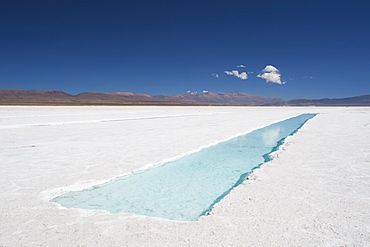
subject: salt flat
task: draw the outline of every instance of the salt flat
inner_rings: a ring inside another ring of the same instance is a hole
[[[362,107],[351,108],[287,107],[107,107],[100,106],[80,107],[52,107],[0,106],[0,246],[369,246],[370,235],[370,108]],[[125,213],[112,214],[102,211],[63,208],[47,200],[65,191],[82,188],[177,157],[229,138],[302,113],[320,113],[306,124],[295,135],[288,138],[273,160],[254,172],[246,182],[235,189],[214,208],[211,215],[200,217],[196,222],[180,222]]]

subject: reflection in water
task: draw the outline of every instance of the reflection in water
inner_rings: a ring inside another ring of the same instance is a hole
[[[265,130],[261,135],[263,141],[265,145],[265,146],[270,147],[274,147],[280,139],[280,133],[282,126],[276,126],[276,127],[269,129],[265,129]]]

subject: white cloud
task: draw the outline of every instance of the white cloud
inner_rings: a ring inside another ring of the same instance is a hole
[[[265,72],[279,72],[279,70],[275,67],[271,65],[267,65],[263,70]]]
[[[217,73],[213,73],[212,76],[216,78],[219,78],[219,75]]]
[[[228,75],[232,75],[238,78],[243,80],[248,79],[248,74],[245,72],[240,73],[236,70],[231,70],[233,71],[224,71],[224,73]]]
[[[248,79],[248,74],[245,72],[243,72],[238,75],[240,76],[236,76],[239,78],[244,80],[247,79]]]
[[[198,92],[189,90],[185,93],[194,95],[198,94]]]
[[[287,82],[281,81],[281,76],[279,70],[275,67],[271,65],[268,65],[261,71],[265,73],[258,74],[257,77],[262,78],[266,80],[266,82],[269,82],[279,84],[284,84]]]
[[[303,79],[313,79],[315,77],[311,76],[304,76]]]
[[[189,90],[185,92],[187,93],[185,94],[197,95],[202,94],[206,94],[211,92],[207,90],[204,90],[199,93],[197,91],[193,91]]]
[[[245,66],[241,64],[236,66],[239,67],[243,67],[244,69]]]
[[[225,74],[229,75],[233,75],[238,74],[238,71],[234,70],[232,71],[224,71]]]

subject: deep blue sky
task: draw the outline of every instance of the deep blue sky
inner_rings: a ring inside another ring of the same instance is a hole
[[[248,1],[223,0],[147,1],[41,0],[13,1],[3,0],[0,4],[0,89],[53,90],[60,90],[73,94],[84,92],[114,92],[118,91],[139,93],[172,95],[189,91],[202,91],[223,92],[238,91],[271,97],[279,97],[287,99],[303,98],[343,97],[370,94],[370,0],[334,0]],[[268,64],[278,69],[283,85],[271,82],[257,77]],[[248,73],[248,79],[243,80],[223,72],[235,70]],[[219,74],[218,79],[211,74]]]

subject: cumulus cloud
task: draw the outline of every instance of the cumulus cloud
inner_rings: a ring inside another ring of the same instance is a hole
[[[198,92],[189,90],[185,93],[190,94],[194,95],[199,93]]]
[[[224,71],[224,73],[228,75],[232,75],[238,78],[243,80],[248,79],[248,74],[245,72],[241,72],[240,74],[237,70],[233,70],[231,71]]]
[[[266,82],[269,82],[279,84],[284,84],[287,82],[281,81],[281,75],[279,70],[275,67],[271,65],[268,65],[261,71],[264,72],[256,76],[262,78],[266,80]]]
[[[204,90],[200,93],[196,92],[198,91],[193,91],[189,90],[185,92],[188,94],[195,95],[203,94],[207,94],[211,92],[207,90]]]
[[[217,73],[213,73],[212,76],[216,78],[219,78],[219,75]]]
[[[233,75],[238,74],[238,71],[234,70],[235,71],[224,71],[225,74],[229,75]]]
[[[236,76],[239,78],[244,80],[247,79],[248,79],[248,74],[245,72],[243,72],[238,75],[240,76]]]
[[[244,69],[245,66],[241,64],[236,66],[239,67],[243,67]]]
[[[263,70],[265,72],[279,72],[279,70],[275,67],[271,65],[267,65]]]

